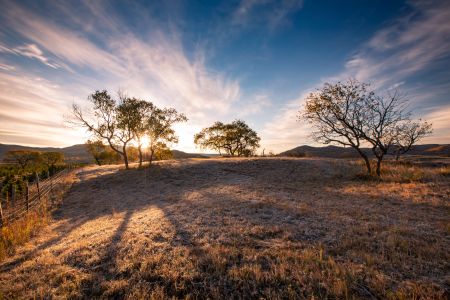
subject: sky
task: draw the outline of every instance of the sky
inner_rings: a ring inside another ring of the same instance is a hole
[[[84,142],[90,136],[81,128],[73,128],[66,123],[73,102],[89,110],[87,96],[95,91],[106,89],[112,94],[122,91],[131,96],[142,98],[162,107],[174,107],[189,118],[189,122],[175,126],[181,141],[174,148],[190,152],[201,152],[193,143],[193,134],[216,121],[228,122],[241,118],[261,136],[261,150],[279,152],[304,144],[316,145],[310,136],[309,125],[297,118],[307,95],[325,83],[352,78],[369,83],[380,93],[395,89],[407,96],[413,116],[433,123],[434,133],[422,143],[450,143],[450,1],[396,1],[362,0],[356,1],[298,0],[174,1],[0,1],[0,143],[62,147]]]

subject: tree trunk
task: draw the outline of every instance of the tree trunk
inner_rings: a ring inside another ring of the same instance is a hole
[[[371,173],[371,168],[370,161],[365,153],[358,148],[356,147],[354,147],[363,159],[364,159],[367,171],[367,174],[370,175]]]
[[[378,156],[377,163],[376,173],[378,177],[381,177],[381,164],[383,156],[379,157]]]
[[[153,154],[154,152],[153,147],[150,147],[150,152],[149,163],[149,167],[152,163],[153,159]]]
[[[126,144],[124,144],[122,148],[123,152],[122,153],[124,160],[126,170],[127,169],[129,169],[128,157],[127,155],[126,148]]]
[[[142,148],[141,150],[142,145],[139,144],[138,148],[139,156],[139,166],[141,169],[143,160]]]

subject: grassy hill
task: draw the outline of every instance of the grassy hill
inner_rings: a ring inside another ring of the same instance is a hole
[[[386,166],[386,175],[383,180],[365,181],[354,177],[362,169],[348,160],[279,158],[251,158],[190,160],[157,162],[152,168],[124,170],[119,166],[88,167],[77,171],[75,182],[46,229],[0,264],[0,297],[7,299],[58,298],[65,299],[387,299],[445,299],[448,294],[449,230],[449,212],[450,177],[439,173],[440,169],[421,169],[400,165]],[[405,181],[402,174],[415,174]]]

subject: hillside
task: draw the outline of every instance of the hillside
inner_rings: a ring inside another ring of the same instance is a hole
[[[55,298],[60,299],[278,299],[444,299],[448,293],[448,269],[450,241],[448,237],[449,177],[440,176],[432,170],[404,167],[387,172],[417,172],[427,177],[422,181],[406,182],[391,180],[363,181],[354,177],[361,169],[345,160],[280,158],[219,159],[156,162],[152,168],[124,170],[117,166],[88,167],[78,171],[74,184],[47,229],[0,264],[0,297],[7,299]]]
[[[76,162],[93,163],[92,157],[87,151],[84,144],[77,144],[72,146],[60,148],[54,147],[31,147],[19,145],[0,144],[0,162],[6,153],[11,150],[30,150],[46,152],[47,151],[55,151],[64,153],[66,161],[71,162]],[[210,154],[187,153],[182,151],[176,150],[172,150],[173,155],[175,159],[198,158],[207,158],[211,156]]]
[[[349,147],[347,148],[331,145],[323,147],[315,147],[303,145],[281,153],[277,156],[298,157],[317,157],[340,158],[358,158],[359,154],[353,149]],[[406,154],[409,155],[434,156],[450,157],[450,145],[446,144],[442,145],[436,144],[426,144],[422,145],[417,145],[413,146],[411,150]],[[361,149],[370,156],[372,156],[371,149],[367,148]]]

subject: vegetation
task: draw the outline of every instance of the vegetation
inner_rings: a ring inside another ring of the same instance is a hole
[[[102,141],[98,140],[94,141],[88,140],[86,143],[86,147],[87,151],[91,154],[95,161],[97,165],[112,164],[118,163],[121,159],[120,155],[116,152],[106,145],[104,145]]]
[[[41,179],[47,177],[67,167],[64,162],[64,154],[59,152],[43,152],[24,150],[14,150],[6,152],[5,156],[5,162],[10,164],[0,166],[0,186],[1,194],[5,199],[4,205],[10,205],[6,199],[11,199],[13,194],[18,197],[22,196],[25,191],[26,183],[29,182],[35,181],[37,174]]]
[[[364,165],[347,160],[278,158],[238,158],[233,160],[219,159],[161,162],[148,169],[135,169],[122,173],[119,166],[90,167],[80,173],[80,180],[66,197],[57,219],[48,226],[45,233],[36,237],[27,246],[18,248],[15,254],[0,264],[0,291],[4,298],[51,298],[204,299],[444,299],[448,298],[449,225],[448,218],[450,179],[441,169],[391,162],[384,165],[382,178],[361,181],[356,175],[364,172]]]
[[[390,149],[395,147],[398,155],[405,153],[410,149],[412,145],[431,132],[431,124],[411,120],[409,112],[405,111],[406,100],[401,97],[398,92],[392,92],[385,96],[380,96],[370,89],[368,84],[351,79],[344,83],[340,82],[334,84],[326,83],[323,88],[309,95],[306,100],[305,109],[302,116],[314,126],[313,138],[318,141],[326,144],[335,143],[354,148],[364,160],[369,175],[371,171],[371,166],[368,156],[360,148],[365,144],[371,145],[373,155],[377,158],[376,171],[377,176],[381,176],[381,162]]]
[[[119,96],[119,101],[114,99],[105,91],[97,91],[88,98],[92,104],[93,116],[89,119],[79,106],[74,103],[72,113],[74,119],[72,123],[84,127],[93,134],[94,138],[102,143],[105,141],[113,151],[117,153],[123,158],[126,169],[129,169],[129,155],[130,145],[134,140],[137,144],[139,159],[139,165],[142,166],[143,157],[142,148],[142,144],[145,136],[149,137],[150,159],[150,164],[153,157],[153,153],[157,144],[162,143],[175,143],[178,141],[172,126],[178,122],[185,122],[187,118],[172,108],[168,108],[160,109],[150,102],[135,98],[131,98],[124,95]]]
[[[210,127],[205,128],[194,136],[194,143],[205,149],[209,149],[217,151],[221,154],[224,152],[228,155],[235,156],[250,156],[255,154],[255,152],[259,146],[260,138],[255,131],[250,128],[243,120],[236,120],[231,123],[227,124],[220,122],[216,122]]]

